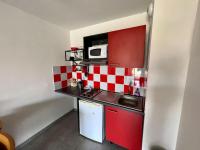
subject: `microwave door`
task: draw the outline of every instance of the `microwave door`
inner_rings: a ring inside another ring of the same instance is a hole
[[[90,52],[89,57],[92,58],[101,58],[101,48],[97,48],[95,49],[91,49]]]

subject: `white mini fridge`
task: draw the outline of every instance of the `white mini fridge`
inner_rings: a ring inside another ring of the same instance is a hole
[[[83,100],[79,100],[79,116],[80,130],[80,134],[88,138],[98,142],[102,143],[104,139],[104,109],[102,104],[100,104]]]

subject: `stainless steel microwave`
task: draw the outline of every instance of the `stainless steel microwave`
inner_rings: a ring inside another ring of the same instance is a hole
[[[96,45],[88,48],[88,51],[89,59],[102,59],[107,58],[107,49],[108,45],[106,44],[102,44],[104,45]]]

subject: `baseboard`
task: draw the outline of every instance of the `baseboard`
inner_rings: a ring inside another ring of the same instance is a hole
[[[36,138],[44,132],[51,127],[56,123],[61,120],[67,115],[71,112],[76,111],[78,110],[76,109],[72,109],[72,110],[61,116],[61,117],[54,121],[46,127],[41,130],[32,136],[24,142],[16,147],[16,150],[18,150],[25,146],[26,145],[34,139]]]

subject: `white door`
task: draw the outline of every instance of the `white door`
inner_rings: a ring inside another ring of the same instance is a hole
[[[79,100],[79,110],[80,128],[80,134],[95,141],[103,143],[103,132],[104,131],[103,126],[103,105],[86,101]]]

